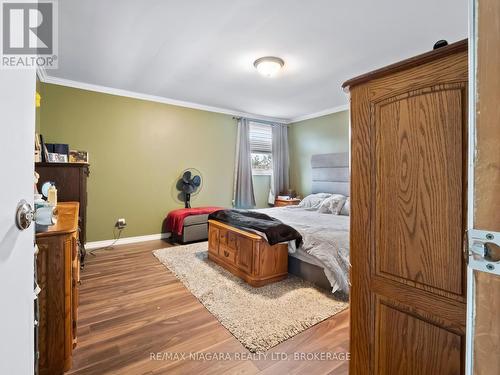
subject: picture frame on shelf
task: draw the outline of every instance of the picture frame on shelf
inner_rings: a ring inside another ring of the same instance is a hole
[[[87,151],[71,150],[70,149],[69,156],[69,162],[72,163],[89,163],[89,154]]]
[[[48,153],[48,162],[51,163],[67,163],[68,161],[68,156],[65,154],[52,153]]]

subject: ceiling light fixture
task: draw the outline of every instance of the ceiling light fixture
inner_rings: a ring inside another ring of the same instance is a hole
[[[266,77],[272,77],[278,73],[284,65],[283,59],[277,57],[269,56],[265,56],[267,57],[262,57],[254,61],[254,66],[260,74]]]

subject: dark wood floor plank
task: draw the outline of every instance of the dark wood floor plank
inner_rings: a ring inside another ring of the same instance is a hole
[[[78,345],[74,352],[73,366],[69,374],[88,375],[119,374],[142,374],[147,375],[170,374],[315,374],[348,374],[348,362],[340,361],[294,360],[294,353],[335,352],[347,352],[349,347],[348,311],[343,312],[316,325],[268,351],[268,358],[224,361],[183,360],[179,358],[152,360],[151,353],[230,353],[234,359],[235,353],[250,354],[183,285],[152,255],[151,251],[172,246],[161,240],[140,243],[118,246],[111,250],[99,250],[87,257],[85,269],[81,274]],[[273,353],[277,357],[282,353],[287,353],[288,361],[278,361],[270,358]]]

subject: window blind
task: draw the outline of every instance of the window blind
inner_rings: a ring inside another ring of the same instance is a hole
[[[250,122],[250,148],[252,153],[263,153],[272,154],[272,130],[271,125],[254,122]]]

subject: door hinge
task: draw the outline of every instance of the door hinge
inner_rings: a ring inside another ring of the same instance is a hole
[[[473,269],[479,271],[500,275],[500,232],[487,231],[472,229],[467,232],[468,244],[468,265]]]

